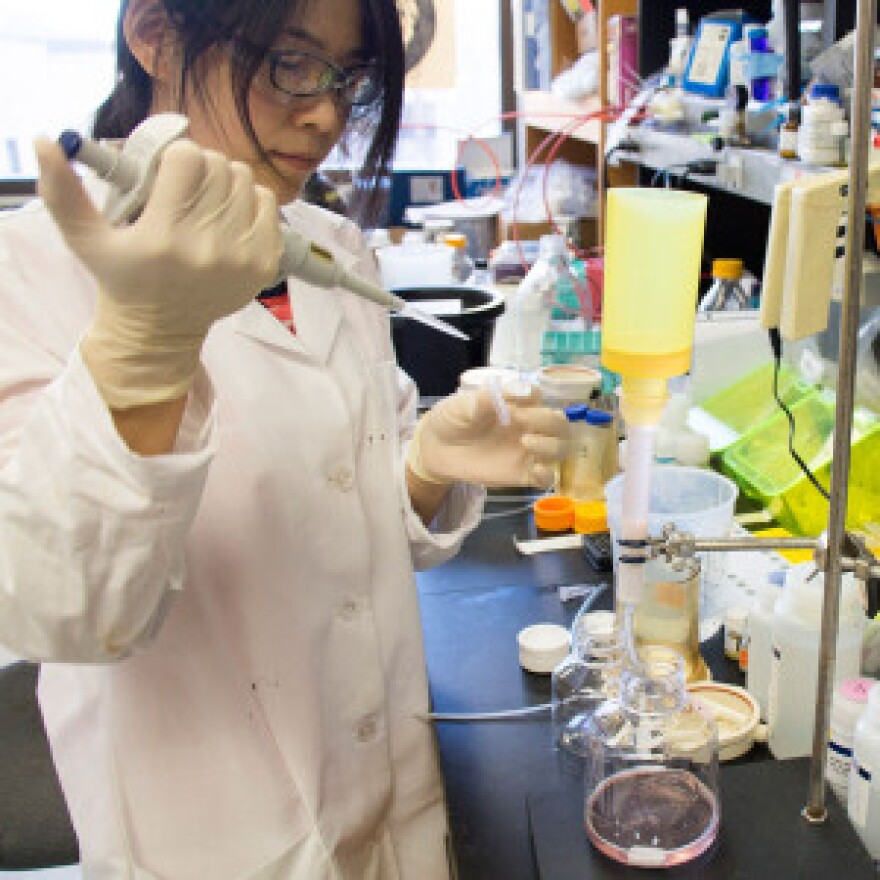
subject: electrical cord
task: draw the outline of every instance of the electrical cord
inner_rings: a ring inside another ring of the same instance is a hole
[[[803,459],[794,448],[795,420],[790,410],[780,396],[778,387],[781,364],[782,345],[781,338],[778,328],[770,328],[769,337],[774,359],[773,392],[776,402],[785,415],[789,424],[788,445],[790,454],[807,478],[826,500],[830,500],[830,495],[827,489],[820,484]]]

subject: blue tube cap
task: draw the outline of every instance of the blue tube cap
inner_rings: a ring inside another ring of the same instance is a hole
[[[588,424],[601,426],[609,424],[613,419],[613,415],[607,411],[594,409],[589,409],[586,416],[585,420]]]
[[[840,91],[837,85],[825,83],[814,83],[811,87],[809,97],[817,99],[825,99],[839,103],[840,99]]]

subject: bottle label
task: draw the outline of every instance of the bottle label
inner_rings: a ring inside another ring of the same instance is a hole
[[[783,127],[779,133],[778,147],[780,155],[787,158],[793,158],[797,156],[798,140],[798,133],[797,129],[789,130]]]
[[[871,782],[872,776],[868,768],[860,766],[856,758],[854,762],[850,781],[847,805],[851,821],[861,829],[865,829],[867,822],[868,805],[871,789]]]
[[[778,647],[774,645],[772,651],[770,670],[770,675],[768,689],[768,731],[772,733],[778,714],[778,699],[779,679],[781,660],[781,653]]]
[[[828,743],[826,766],[826,774],[829,784],[845,791],[847,787],[852,763],[852,749],[837,738],[833,730],[832,736]]]

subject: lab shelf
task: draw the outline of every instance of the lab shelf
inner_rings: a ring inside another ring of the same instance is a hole
[[[798,161],[783,159],[774,151],[762,148],[727,147],[721,151],[716,151],[707,143],[705,134],[696,135],[665,132],[645,127],[630,127],[627,131],[626,140],[638,146],[636,151],[616,150],[615,159],[636,164],[658,171],[668,170],[680,177],[683,173],[685,164],[694,160],[711,159],[718,161],[718,172],[713,175],[688,173],[688,179],[703,186],[721,190],[767,205],[772,205],[774,187],[778,183],[830,170]]]
[[[520,112],[524,114],[527,126],[550,133],[566,132],[568,137],[598,145],[601,133],[601,124],[598,119],[592,119],[586,122],[579,122],[579,118],[585,117],[599,110],[601,105],[598,96],[593,97],[577,102],[563,99],[550,92],[530,90],[519,93],[519,102]]]

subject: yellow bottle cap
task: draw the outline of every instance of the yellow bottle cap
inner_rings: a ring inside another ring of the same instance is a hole
[[[454,248],[466,248],[467,244],[467,239],[465,235],[461,234],[447,234],[444,239],[446,244]]]
[[[727,258],[723,259],[715,259],[712,263],[712,276],[716,278],[735,280],[741,278],[743,271],[743,260],[734,258]]]
[[[604,501],[590,501],[576,503],[574,509],[574,531],[581,534],[599,532],[608,530],[606,505]]]

